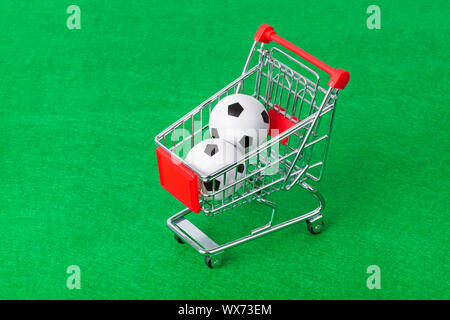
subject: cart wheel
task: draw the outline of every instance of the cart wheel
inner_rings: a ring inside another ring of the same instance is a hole
[[[314,235],[317,234],[318,234],[322,231],[324,224],[324,222],[320,219],[312,222],[308,221],[307,222],[307,227],[309,232]]]
[[[184,244],[185,243],[183,239],[182,239],[176,234],[174,234],[174,237],[177,242],[181,244]]]
[[[221,259],[219,257],[215,256],[205,256],[205,264],[210,268],[214,268],[218,267],[221,263]]]

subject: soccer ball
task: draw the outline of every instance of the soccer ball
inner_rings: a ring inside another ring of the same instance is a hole
[[[209,126],[211,137],[216,138],[221,138],[237,146],[242,152],[246,153],[260,145],[266,141],[269,128],[269,116],[263,105],[256,99],[251,96],[242,94],[232,94],[219,101],[210,114]]]
[[[223,139],[208,139],[202,141],[196,145],[190,150],[185,159],[186,163],[197,170],[202,175],[206,176],[214,173],[228,165],[235,163],[243,157],[242,152],[232,144]],[[245,164],[239,164],[239,165],[214,179],[203,183],[201,187],[204,194],[209,194],[218,191],[240,179],[245,175]],[[229,197],[242,186],[242,182],[237,185],[215,195],[213,200],[221,200],[223,197],[224,192],[226,197]],[[210,195],[207,199],[212,199]],[[225,184],[224,181],[224,177],[226,176]]]

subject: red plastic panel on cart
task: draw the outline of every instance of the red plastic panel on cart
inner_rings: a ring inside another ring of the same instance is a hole
[[[280,108],[280,111],[271,108],[268,112],[270,120],[270,124],[269,133],[270,136],[274,137],[280,134],[295,125],[296,123],[290,120],[284,116],[281,112],[285,111],[284,110],[283,108]],[[288,137],[282,140],[281,139],[281,144],[285,145],[287,142],[289,138]],[[296,120],[297,120],[297,117],[292,117]],[[275,132],[271,131],[274,130]]]
[[[171,155],[168,152],[161,148],[157,148],[156,151],[161,185],[165,189],[192,211],[196,213],[200,212],[198,184],[198,176],[181,163],[175,159],[172,159]]]

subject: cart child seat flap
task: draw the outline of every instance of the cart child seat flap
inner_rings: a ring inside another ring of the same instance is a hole
[[[274,137],[282,133],[296,124],[295,122],[287,118],[283,114],[284,108],[279,108],[276,104],[275,106],[281,111],[275,110],[277,109],[271,108],[268,112],[270,120],[269,136]],[[288,137],[282,140],[281,141],[281,145],[285,145],[289,138]],[[294,117],[293,117],[295,121],[298,118]]]
[[[192,211],[196,213],[200,211],[198,187],[199,183],[197,175],[180,162],[172,158],[170,154],[160,147],[156,151],[161,186],[165,189]]]

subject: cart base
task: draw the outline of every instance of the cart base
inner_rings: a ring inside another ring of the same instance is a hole
[[[255,239],[264,235],[302,221],[306,221],[308,229],[312,234],[317,234],[321,232],[324,224],[322,214],[325,204],[323,196],[315,189],[303,181],[300,185],[311,193],[317,199],[319,204],[317,208],[307,213],[302,215],[275,225],[271,225],[277,210],[276,204],[262,198],[256,198],[257,201],[272,208],[272,213],[270,221],[265,225],[251,231],[251,234],[234,240],[222,245],[218,244],[188,220],[185,216],[192,212],[190,209],[186,208],[168,219],[167,222],[168,227],[175,233],[175,239],[181,243],[186,242],[201,254],[205,255],[205,262],[208,267],[213,268],[219,266],[222,260],[222,254],[226,249],[251,240]]]

